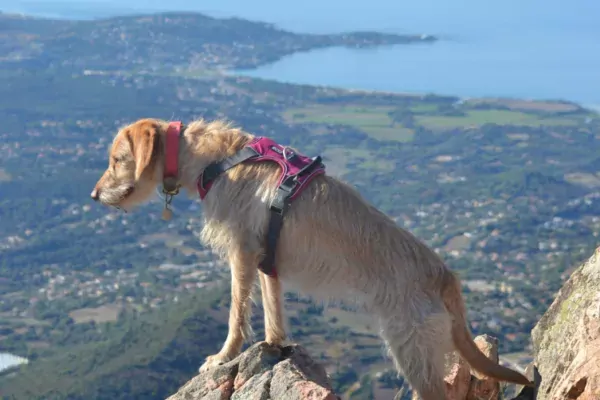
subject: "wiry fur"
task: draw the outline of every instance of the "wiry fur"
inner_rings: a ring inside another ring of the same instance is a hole
[[[331,176],[316,177],[294,202],[286,215],[278,244],[275,263],[279,278],[272,278],[259,273],[265,317],[266,341],[279,346],[285,339],[281,283],[319,299],[352,299],[376,317],[394,363],[424,400],[446,399],[443,378],[444,355],[455,347],[475,369],[501,380],[530,384],[521,374],[490,362],[475,346],[466,325],[464,306],[458,280],[435,252],[370,204],[352,187]],[[273,163],[249,163],[236,166],[217,179],[203,202],[204,218],[202,241],[231,263],[232,295],[228,334],[221,352],[208,358],[202,370],[239,355],[243,343],[250,335],[249,317],[251,289],[257,274],[257,265],[265,251],[263,246],[269,217],[268,203],[275,193],[279,167]],[[111,153],[130,159],[116,168],[111,164],[93,192],[105,204],[128,208],[147,200],[161,180],[164,160],[164,137],[168,122],[146,118],[124,128],[117,135]],[[196,195],[197,178],[206,166],[240,150],[253,136],[220,121],[209,122],[198,120],[188,125],[180,143],[179,183],[192,197]],[[123,194],[126,187],[134,188],[132,192]]]

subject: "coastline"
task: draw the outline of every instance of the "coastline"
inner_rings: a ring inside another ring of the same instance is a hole
[[[298,33],[281,28],[273,24],[239,18],[217,18],[201,12],[158,11],[144,12],[132,9],[126,14],[102,16],[95,18],[73,18],[45,13],[17,13],[13,11],[1,10],[0,15],[10,16],[14,15],[23,18],[63,22],[87,23],[93,24],[114,21],[119,24],[125,23],[129,20],[155,16],[206,18],[212,21],[240,21],[250,25],[272,29],[276,37],[265,47],[249,51],[238,52],[228,59],[228,54],[218,55],[222,59],[216,64],[209,62],[203,66],[208,70],[224,71],[227,76],[243,76],[275,81],[288,84],[347,90],[356,93],[368,93],[392,94],[404,96],[423,96],[429,94],[445,97],[455,97],[461,100],[473,98],[516,99],[533,102],[572,102],[591,110],[600,111],[600,103],[593,98],[589,101],[567,94],[559,96],[535,95],[524,96],[520,92],[528,92],[528,89],[504,91],[482,86],[475,81],[464,83],[471,85],[471,89],[455,90],[456,86],[447,85],[448,80],[433,69],[430,73],[444,88],[434,82],[432,90],[422,90],[423,85],[415,85],[411,88],[403,88],[387,90],[365,88],[365,86],[386,86],[367,78],[355,77],[341,81],[326,83],[329,78],[311,79],[316,72],[312,71],[307,75],[302,75],[301,67],[295,65],[306,63],[316,64],[319,58],[328,57],[317,54],[311,58],[294,59],[290,61],[290,57],[345,48],[349,53],[358,50],[379,50],[383,53],[399,49],[407,52],[409,61],[417,44],[426,44],[447,46],[448,38],[427,34],[401,34],[363,31],[341,32],[330,34]],[[419,82],[424,79],[419,72],[414,79],[409,79],[406,74],[411,71],[399,70],[400,81],[408,79],[407,87],[411,85],[410,81]],[[336,64],[326,63],[322,68],[323,74],[331,74]],[[362,63],[366,58],[358,53],[353,53],[358,55],[355,62]],[[398,86],[398,81],[389,80],[391,86]],[[283,62],[288,62],[282,67],[277,65]],[[439,51],[435,47],[431,47],[433,52]],[[367,70],[362,75],[370,75]],[[375,58],[374,66],[379,62]],[[375,76],[380,72],[376,68]],[[530,92],[536,92],[535,86]]]
[[[361,95],[379,95],[386,96],[415,97],[422,98],[428,96],[451,98],[455,98],[457,103],[472,101],[480,101],[497,103],[504,102],[524,102],[533,104],[537,103],[560,104],[566,104],[576,106],[589,111],[595,112],[600,114],[600,104],[595,104],[575,101],[567,99],[546,98],[542,97],[504,96],[463,96],[452,93],[435,92],[405,91],[382,90],[372,89],[355,88],[336,85],[331,85],[315,84],[285,80],[265,78],[248,74],[248,72],[256,71],[260,66],[256,68],[240,70],[222,70],[218,72],[227,78],[248,78],[267,81],[272,81],[287,85],[300,86],[307,86],[315,88],[332,90]]]

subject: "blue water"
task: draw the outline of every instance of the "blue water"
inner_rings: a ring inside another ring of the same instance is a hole
[[[444,39],[436,44],[400,46],[366,50],[328,49],[289,56],[276,63],[243,73],[254,76],[291,82],[338,86],[350,88],[404,92],[430,92],[463,96],[499,96],[572,100],[591,106],[600,106],[600,1],[596,0],[456,0],[414,0],[410,2],[399,0],[304,0],[300,2],[289,2],[278,0],[208,0],[202,1],[174,0],[168,2],[168,10],[194,10],[217,16],[235,16],[271,22],[290,30],[305,32],[334,32],[365,29],[402,33],[425,33],[438,35]],[[150,0],[95,1],[67,0],[60,3],[48,0],[33,2],[18,0],[0,0],[0,9],[12,10],[70,18],[91,18],[133,12],[147,12],[165,10],[164,1]]]
[[[27,359],[21,357],[15,356],[9,353],[0,353],[0,371],[2,371],[9,368],[28,362]]]

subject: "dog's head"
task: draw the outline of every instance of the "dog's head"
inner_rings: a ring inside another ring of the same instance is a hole
[[[162,178],[164,151],[164,135],[165,129],[160,121],[148,119],[143,119],[121,129],[115,137],[109,152],[109,161],[107,169],[96,184],[91,194],[93,199],[107,205],[127,210],[146,201],[151,197]]]

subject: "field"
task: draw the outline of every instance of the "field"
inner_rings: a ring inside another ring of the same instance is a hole
[[[300,108],[289,109],[283,114],[286,121],[290,123],[311,123],[341,125],[346,125],[354,127],[364,132],[375,139],[382,140],[393,140],[401,142],[407,142],[413,139],[413,131],[395,123],[387,113],[393,109],[390,107],[361,107],[349,105],[351,106],[312,106]]]
[[[533,101],[514,99],[499,99],[482,98],[478,99],[471,99],[464,102],[469,105],[479,105],[483,104],[501,106],[510,108],[511,110],[530,111],[553,112],[572,112],[580,110],[579,106],[575,104],[566,102]]]
[[[392,171],[394,167],[394,163],[388,160],[383,159],[374,152],[363,149],[349,149],[333,146],[323,152],[324,161],[327,166],[328,173],[334,176],[342,177],[353,168],[348,164],[355,163],[354,167],[365,168],[376,171],[383,171],[387,172]]]
[[[388,106],[326,105],[310,105],[305,107],[288,109],[282,114],[286,122],[296,124],[300,123],[321,125],[314,128],[314,134],[323,134],[323,126],[327,126],[332,133],[335,125],[349,126],[357,129],[377,140],[389,140],[401,142],[409,142],[413,139],[415,126],[437,131],[441,131],[459,128],[476,128],[486,124],[511,125],[528,127],[551,126],[575,126],[582,123],[586,115],[570,116],[563,116],[555,113],[559,112],[572,111],[566,104],[559,108],[543,103],[530,105],[526,102],[513,102],[508,104],[498,103],[501,107],[513,107],[509,109],[471,109],[468,103],[460,106],[447,106],[444,111],[455,110],[457,115],[447,115],[440,111],[439,105],[423,103],[413,105],[399,109],[411,114],[413,122],[405,127],[403,122],[394,119],[392,115],[396,109]],[[490,103],[491,107],[497,103]]]
[[[500,110],[474,110],[467,111],[465,116],[417,116],[416,119],[419,125],[432,129],[468,127],[478,127],[485,124],[532,126],[554,126],[559,125],[563,126],[576,125],[578,122],[572,119],[558,118],[546,119],[534,114],[530,114],[518,111]]]
[[[114,305],[105,305],[95,308],[84,308],[76,310],[70,312],[69,315],[75,323],[84,323],[88,322],[93,321],[97,323],[109,322],[113,322],[117,320],[119,314],[122,309],[120,306]]]
[[[578,172],[565,175],[565,179],[569,182],[575,184],[584,186],[593,189],[600,187],[600,177],[598,174],[594,174],[582,172]]]
[[[446,243],[445,248],[447,251],[460,250],[468,249],[468,248],[470,244],[470,240],[467,236],[463,235],[458,235],[454,237],[453,237]]]

